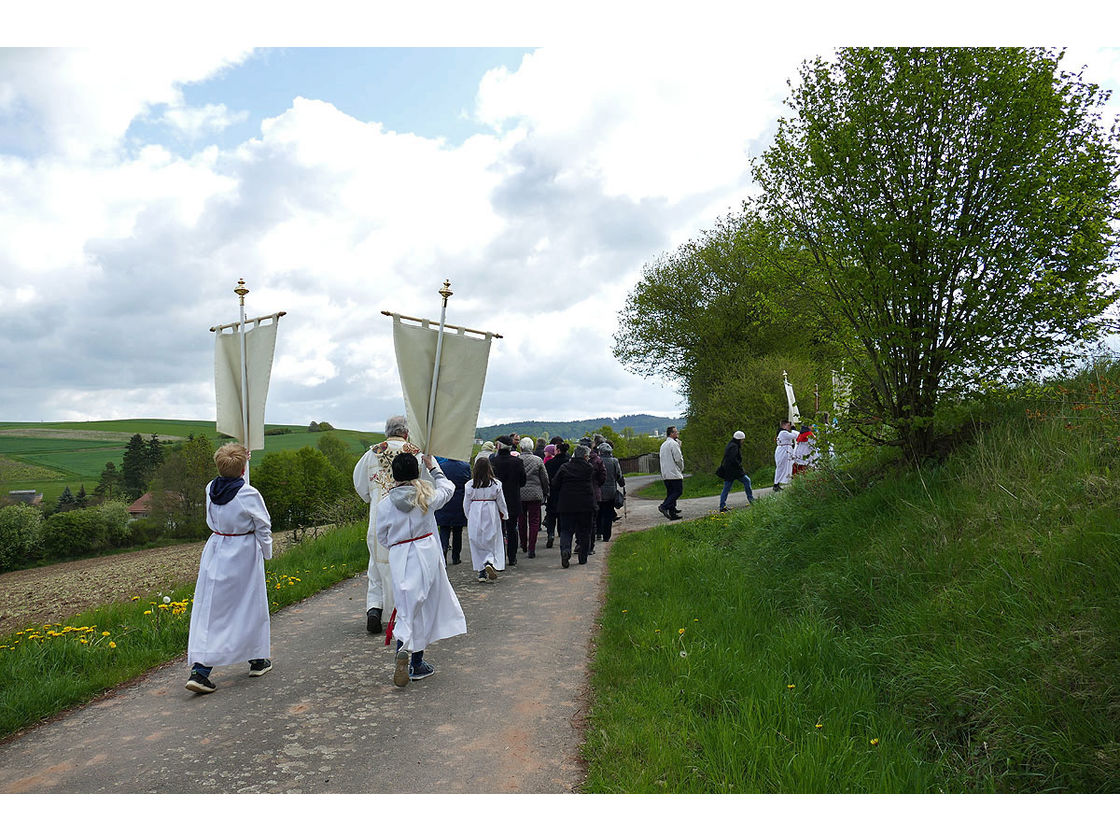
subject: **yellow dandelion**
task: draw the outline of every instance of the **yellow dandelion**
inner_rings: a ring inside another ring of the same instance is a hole
[[[794,684],[788,684],[786,688],[791,690],[796,688],[796,685]]]
[[[133,601],[137,601],[139,600],[139,596],[132,596],[130,600]]]
[[[661,632],[660,629],[655,629],[654,633],[659,633]]]
[[[110,641],[108,646],[110,647],[108,648],[114,649],[117,647],[116,643],[112,641]]]
[[[88,644],[88,639],[87,639],[83,637],[78,640],[82,644]]]
[[[683,635],[685,632],[685,628],[679,628],[678,633],[679,635]]]
[[[622,612],[623,613],[627,613],[628,611],[627,609],[623,609]]]
[[[869,743],[873,746],[877,746],[879,743],[879,739],[877,738],[872,738]]]
[[[110,631],[102,631],[102,634],[100,634],[104,637],[111,635]]]
[[[819,723],[818,722],[815,726],[816,729],[819,730],[823,728],[823,724]]]
[[[146,615],[150,615],[152,614],[152,610],[145,610],[143,614]]]

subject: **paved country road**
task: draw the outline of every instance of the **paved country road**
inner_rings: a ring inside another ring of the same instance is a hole
[[[558,548],[545,549],[541,533],[536,559],[523,556],[493,584],[477,583],[464,544],[464,563],[447,567],[467,618],[468,634],[432,645],[425,656],[438,670],[432,677],[399,690],[391,684],[392,657],[380,638],[367,635],[364,625],[364,573],[272,616],[273,671],[260,678],[248,678],[246,666],[217,667],[212,676],[219,690],[199,696],[184,689],[188,669],[185,660],[161,667],[91,703],[0,743],[0,793],[418,793],[562,793],[575,791],[585,778],[578,752],[588,705],[588,668],[602,597],[605,563],[611,543],[599,543],[588,565],[561,569]],[[630,498],[619,532],[670,524],[656,511],[657,502]],[[719,499],[681,500],[686,520],[716,510]],[[180,810],[172,825],[184,830],[191,818]],[[631,479],[630,492],[653,479]],[[743,506],[742,492],[732,497],[732,507]]]

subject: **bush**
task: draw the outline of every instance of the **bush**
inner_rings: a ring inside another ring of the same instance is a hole
[[[130,518],[127,505],[122,501],[110,501],[90,509],[99,517],[105,528],[106,541],[110,546],[119,547],[130,544]]]
[[[53,515],[43,523],[42,536],[43,550],[49,559],[71,558],[99,551],[109,546],[108,534],[109,528],[97,508],[76,510]]]
[[[36,557],[41,547],[42,515],[38,508],[24,505],[0,507],[0,571],[9,569]]]
[[[164,529],[160,520],[147,518],[130,521],[128,538],[131,545],[140,546],[153,542],[162,536]]]

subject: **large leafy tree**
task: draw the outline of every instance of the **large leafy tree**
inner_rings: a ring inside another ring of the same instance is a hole
[[[213,458],[214,446],[205,435],[191,436],[187,441],[176,445],[165,455],[161,453],[163,460],[150,482],[152,497],[151,518],[163,524],[177,536],[201,536],[207,533],[205,517],[205,486],[217,474]]]
[[[1044,49],[913,49],[842,49],[832,63],[819,59],[805,63],[788,103],[794,114],[781,120],[772,146],[753,165],[755,179],[764,189],[761,207],[812,258],[813,270],[804,275],[842,342],[864,416],[882,418],[911,458],[926,456],[936,443],[932,419],[940,400],[987,385],[1035,376],[1102,331],[1118,290],[1110,280],[1120,205],[1117,128],[1104,125],[1100,110],[1109,95],[1077,74],[1058,69],[1061,55]]]

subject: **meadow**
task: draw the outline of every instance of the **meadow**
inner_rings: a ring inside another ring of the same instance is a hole
[[[1120,554],[1120,379],[1114,369],[1104,382],[1089,377],[1044,402],[1012,401],[976,427],[973,438],[942,463],[916,470],[871,459],[842,471],[816,473],[744,510],[623,536],[611,547],[609,578],[593,666],[593,702],[584,754],[590,765],[586,792],[677,793],[1120,792]]]
[[[221,443],[212,421],[137,419],[105,421],[42,423],[0,423],[0,494],[5,495],[11,490],[34,489],[44,494],[44,507],[51,507],[67,485],[75,494],[83,484],[88,494],[92,493],[107,462],[115,462],[119,470],[127,441],[134,434],[141,434],[146,440],[153,434],[165,441],[185,440],[189,435],[206,436],[217,448]],[[266,434],[264,448],[253,456],[259,459],[269,452],[300,449],[305,446],[316,446],[322,432],[307,432],[305,426],[268,424],[265,430],[292,429],[292,434]],[[345,443],[353,454],[358,455],[370,444],[384,438],[380,433],[351,430],[333,430],[334,434]]]

